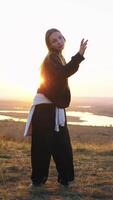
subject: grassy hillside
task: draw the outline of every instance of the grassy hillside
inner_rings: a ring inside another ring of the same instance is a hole
[[[51,159],[50,171],[48,180],[44,187],[43,187],[38,190],[31,193],[28,189],[30,182],[31,167],[30,164],[30,139],[25,139],[22,134],[23,134],[25,123],[11,122],[5,121],[0,124],[0,200],[64,200],[113,200],[113,136],[113,129],[111,128],[95,127],[69,126],[71,139],[73,147],[74,158],[75,174],[75,182],[71,185],[69,189],[65,189],[61,188],[57,182],[57,175],[54,163]]]

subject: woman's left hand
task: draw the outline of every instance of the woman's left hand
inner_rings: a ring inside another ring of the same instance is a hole
[[[82,39],[80,46],[79,52],[81,56],[82,55],[83,56],[87,47],[87,44],[88,40],[84,41],[84,39]]]

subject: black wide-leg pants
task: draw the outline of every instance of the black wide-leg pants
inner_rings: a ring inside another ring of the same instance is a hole
[[[64,127],[60,127],[60,131],[59,132],[55,132],[54,127],[55,129],[55,108],[54,104],[40,104],[35,107],[35,110],[32,119],[32,136],[31,153],[31,157],[32,173],[31,178],[32,182],[38,184],[46,182],[47,178],[48,178],[49,168],[51,156],[53,157],[56,167],[58,174],[58,182],[68,182],[74,180],[74,173],[73,160],[72,149],[70,141],[69,132],[68,134],[67,122]]]

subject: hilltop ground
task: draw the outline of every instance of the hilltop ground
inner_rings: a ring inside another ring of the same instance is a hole
[[[93,127],[73,126],[69,126],[70,134],[73,147],[74,160],[75,172],[75,182],[71,185],[69,189],[64,189],[60,187],[56,180],[57,176],[55,166],[52,160],[51,161],[49,177],[47,182],[45,186],[34,192],[29,192],[28,187],[30,183],[30,175],[31,171],[30,162],[30,139],[24,138],[23,135],[25,124],[21,122],[7,121],[0,122],[0,200],[112,200],[113,198],[113,127]]]

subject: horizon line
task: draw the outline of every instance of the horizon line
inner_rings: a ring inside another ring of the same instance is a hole
[[[93,98],[92,99],[97,98],[100,99],[98,98],[102,99],[102,98],[106,99],[104,98],[111,99],[113,98],[113,96],[71,96],[71,100],[74,98],[91,98],[89,99]],[[26,102],[30,102],[34,99],[25,99],[11,98],[3,98],[1,99],[0,97],[0,101],[17,101]]]

